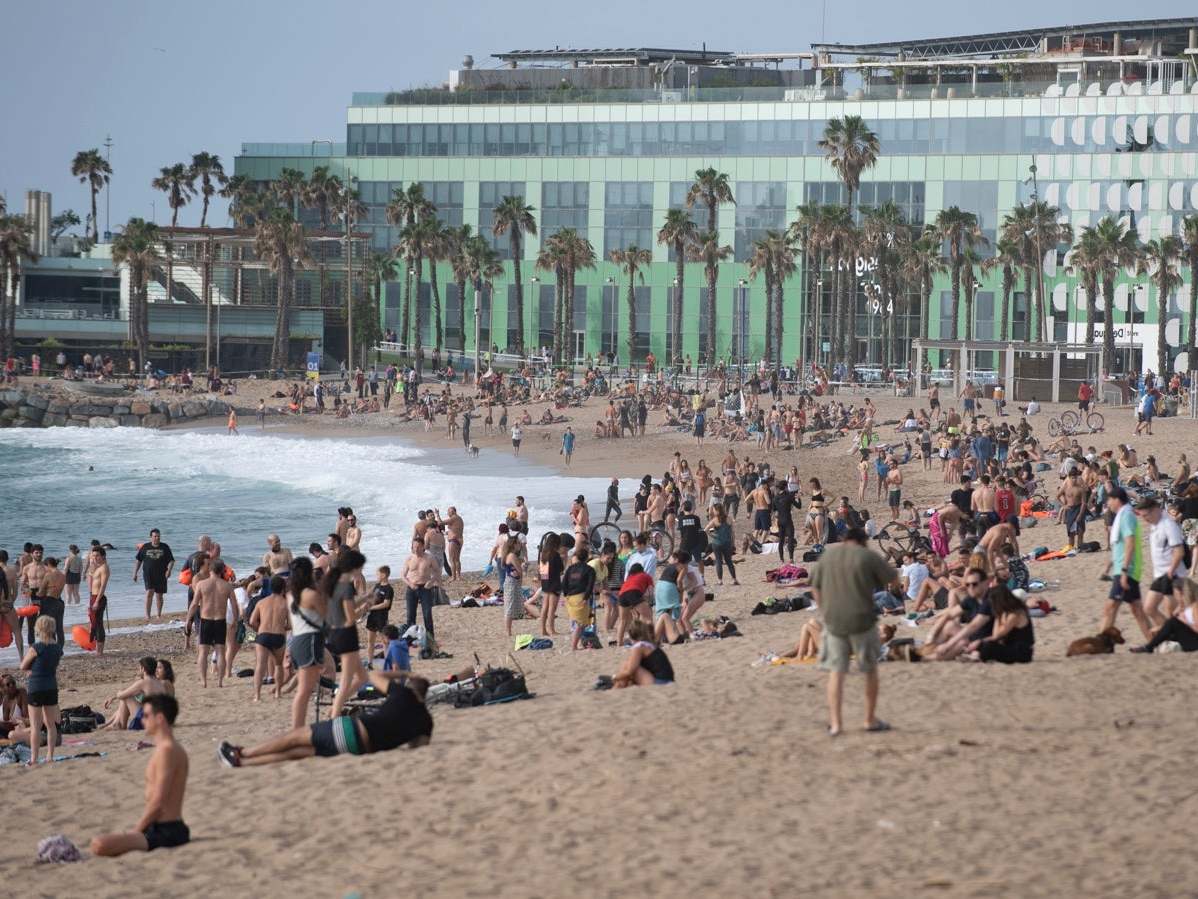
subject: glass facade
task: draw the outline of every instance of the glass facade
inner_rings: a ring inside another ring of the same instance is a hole
[[[672,249],[655,240],[668,209],[682,208],[696,169],[711,167],[727,174],[737,203],[720,207],[717,226],[720,242],[734,247],[734,259],[720,264],[714,321],[707,316],[705,269],[691,260],[683,266],[681,355],[698,359],[712,328],[721,358],[731,352],[742,329],[749,357],[764,348],[764,279],[747,282],[747,314],[739,325],[734,318],[752,241],[768,228],[784,229],[801,203],[844,203],[846,191],[816,145],[829,118],[859,114],[880,138],[879,161],[862,175],[855,211],[894,201],[913,228],[920,228],[950,205],[974,212],[991,243],[1011,207],[1035,196],[1059,207],[1061,219],[1077,231],[1110,215],[1135,229],[1142,241],[1179,231],[1183,217],[1198,212],[1198,91],[1080,87],[1071,93],[1044,84],[1013,97],[1005,85],[983,85],[976,96],[896,96],[822,99],[775,90],[759,102],[751,89],[723,91],[701,103],[666,99],[659,93],[603,93],[603,99],[504,102],[448,94],[450,101],[390,105],[366,97],[348,110],[346,144],[314,158],[307,145],[245,144],[235,171],[257,181],[272,180],[284,166],[306,171],[323,164],[344,179],[358,177],[376,249],[393,248],[397,235],[382,213],[393,188],[419,180],[447,224],[469,223],[503,254],[506,272],[495,279],[494,312],[487,292],[482,323],[484,345],[510,343],[521,326],[528,345],[552,343],[552,273],[532,283],[533,263],[546,237],[567,226],[590,238],[599,259],[595,269],[578,272],[571,324],[588,352],[616,352],[627,362],[629,326],[625,301],[626,279],[607,258],[611,250],[636,244],[654,253],[638,291],[634,352],[666,355],[676,268]],[[832,268],[807,273],[800,269],[784,286],[783,353],[787,361],[825,351],[833,326]],[[1084,339],[1085,300],[1063,247],[1045,257],[1046,306],[1052,333],[1074,342]],[[515,322],[508,239],[491,236],[493,207],[509,193],[535,207],[540,232],[524,242],[525,322]],[[1134,288],[1135,274],[1121,271],[1113,299],[1119,346],[1129,339],[1124,324],[1136,314],[1135,338],[1148,361],[1156,356],[1156,287]],[[851,279],[858,313],[855,342],[876,363],[882,355],[881,327],[864,290],[875,278],[868,264],[853,264],[840,274]],[[1001,336],[1001,271],[978,271],[973,324],[976,337]],[[1188,266],[1182,265],[1183,284],[1168,298],[1166,336],[1175,366],[1187,362],[1181,341],[1192,297]],[[464,321],[467,347],[473,346],[473,289],[462,308],[447,264],[435,268],[441,286],[447,334]],[[907,296],[893,309],[896,359],[901,363],[918,325],[919,296]],[[950,336],[949,274],[937,275],[929,310],[930,337]],[[1021,275],[1008,315],[1012,338],[1023,340],[1031,317]],[[396,290],[384,291],[384,319],[393,326],[400,314]],[[690,211],[701,230],[707,227],[706,209]],[[818,292],[819,310],[807,307]]]

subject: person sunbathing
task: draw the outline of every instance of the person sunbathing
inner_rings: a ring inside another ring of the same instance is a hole
[[[617,673],[611,678],[611,686],[617,689],[632,686],[646,686],[671,684],[675,681],[674,671],[664,651],[654,641],[653,626],[638,618],[633,621],[629,628],[629,635],[633,642],[628,654]]]
[[[102,726],[100,730],[112,729],[121,730],[131,729],[130,724],[134,719],[146,696],[168,693],[164,684],[156,675],[158,666],[157,659],[153,657],[145,657],[139,660],[139,677],[126,688],[104,702],[103,709],[108,710],[114,703],[118,703],[117,709],[109,721]]]
[[[423,702],[430,683],[425,679],[397,671],[383,672],[372,670],[368,672],[370,685],[386,695],[382,705],[359,716],[339,716],[301,727],[252,747],[242,748],[223,740],[218,747],[219,760],[228,767],[244,767],[270,764],[319,756],[330,757],[342,754],[361,755],[395,749],[404,744],[414,748],[429,743],[433,729],[433,721]]]

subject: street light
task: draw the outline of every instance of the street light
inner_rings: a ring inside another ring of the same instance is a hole
[[[744,354],[744,312],[747,299],[746,280],[742,278],[738,280],[740,291],[739,305],[735,304],[736,312],[736,324],[737,356],[738,366],[743,376]]]
[[[536,297],[536,306],[538,318],[538,326],[536,329],[538,344],[540,335],[539,326],[540,295],[539,286],[534,289]],[[532,329],[531,322],[520,321],[519,326],[524,332],[521,336],[521,342],[524,343],[523,339]],[[539,277],[535,275],[531,278],[531,283],[535,285],[539,285],[540,281]],[[529,307],[527,314],[528,318],[532,319],[532,303],[528,303]]]
[[[611,308],[612,312],[611,321],[611,338],[609,347],[613,360],[613,364],[618,366],[617,324],[616,305],[614,294],[611,301]],[[605,280],[605,284],[604,291],[606,296],[608,288],[614,289],[614,279],[609,275]]]

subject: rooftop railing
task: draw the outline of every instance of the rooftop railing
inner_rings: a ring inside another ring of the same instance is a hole
[[[1090,79],[1066,82],[981,78],[975,83],[965,72],[952,81],[944,79],[939,83],[864,83],[856,87],[818,86],[787,86],[660,89],[596,89],[576,88],[512,90],[468,90],[424,89],[384,92],[354,92],[351,107],[399,106],[662,103],[721,102],[836,102],[969,98],[1013,98],[1142,95],[1191,93],[1198,88],[1183,81],[1107,80]]]

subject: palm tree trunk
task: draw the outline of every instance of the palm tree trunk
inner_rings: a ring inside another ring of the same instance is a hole
[[[1158,285],[1158,300],[1157,373],[1162,378],[1166,378],[1168,373],[1168,346],[1166,341],[1167,307],[1168,298],[1165,280],[1169,270],[1163,263],[1160,268],[1161,279]]]
[[[289,314],[291,299],[292,266],[287,248],[283,247],[280,255],[282,259],[278,274],[276,331],[271,364],[274,369],[285,368],[288,360],[290,336]]]
[[[459,352],[464,354],[466,345],[465,336],[466,332],[465,317],[465,300],[466,278],[460,278],[456,280],[456,284],[459,301],[459,321],[458,344]]]
[[[970,341],[973,339],[974,292],[972,266],[970,266],[970,270],[967,274],[964,284],[965,310],[965,340]]]
[[[841,287],[842,274],[841,269],[842,261],[838,244],[833,246],[832,253],[833,279],[831,302],[832,319],[830,331],[830,362],[834,364],[842,359],[842,339],[841,334],[842,326]]]
[[[782,278],[776,278],[774,288],[775,295],[773,300],[774,305],[775,344],[776,354],[775,371],[780,377],[781,373],[783,354],[783,336],[784,332],[783,321],[783,282]],[[767,303],[771,301],[767,295]]]
[[[481,311],[482,289],[482,278],[474,279],[474,369],[476,385],[481,374],[480,368],[481,344]]]
[[[1025,296],[1027,300],[1027,316],[1025,338],[1025,342],[1033,342],[1037,340],[1039,335],[1035,299],[1035,295],[1033,291],[1033,268],[1025,266],[1023,271],[1024,279]]]
[[[0,259],[0,358],[5,360],[11,355],[7,345],[8,325],[7,315],[9,284],[7,274],[7,269],[2,259]]]
[[[676,266],[676,277],[677,283],[671,298],[671,307],[673,342],[673,357],[672,361],[675,366],[680,365],[682,360],[682,300],[684,288],[685,268],[685,248],[681,240],[677,240],[675,244]]]
[[[1013,282],[1013,273],[1009,267],[1004,265],[1002,285],[1002,309],[1000,315],[1000,339],[1006,342],[1009,338],[1009,326],[1010,304]],[[1091,331],[1090,339],[1092,343],[1093,336]]]
[[[951,250],[953,258],[951,269],[951,294],[952,298],[951,321],[952,339],[958,340],[962,339],[959,314],[961,283],[961,261],[955,247]],[[960,371],[963,360],[963,353],[957,352],[955,361],[956,369]]]
[[[139,366],[143,369],[148,359],[149,349],[148,300],[148,289],[143,286],[139,303],[139,315],[140,319],[138,331],[138,344]]]
[[[441,305],[441,300],[437,278],[436,261],[430,261],[430,285],[432,301],[432,314],[434,326],[434,345],[437,350],[441,350],[443,342],[443,329]]]
[[[716,363],[717,330],[716,311],[716,293],[717,267],[709,264],[706,270],[708,293],[706,300],[708,327],[705,352],[708,369],[712,368]]]
[[[1187,330],[1187,336],[1185,344],[1189,371],[1193,372],[1198,369],[1198,350],[1195,346],[1196,334],[1196,320],[1198,320],[1198,247],[1194,247],[1189,250],[1190,272],[1190,306]],[[1194,389],[1193,384],[1190,389]]]
[[[842,285],[845,294],[843,307],[846,311],[846,320],[842,335],[845,342],[844,357],[851,373],[857,361],[857,345],[856,341],[857,321],[857,285],[854,275],[854,261],[851,257],[848,261],[848,269]]]
[[[1095,329],[1096,296],[1097,288],[1097,280],[1092,271],[1084,281],[1087,293],[1086,316],[1086,332],[1085,341],[1087,345],[1092,345],[1094,341]]]
[[[1108,371],[1113,370],[1115,358],[1113,301],[1114,289],[1114,277],[1104,278],[1103,287],[1104,301],[1104,361]]]
[[[523,285],[521,275],[521,244],[519,228],[513,223],[510,233],[510,240],[516,295],[516,308],[518,323],[515,349],[518,354],[523,355],[525,342],[524,335],[524,306]]]
[[[412,282],[412,276],[408,271],[413,265],[413,258],[405,258],[405,293],[401,318],[400,343],[405,346],[411,347],[410,332],[410,321]]]
[[[773,363],[773,342],[774,312],[772,300],[773,288],[773,277],[769,267],[767,265],[765,281],[765,309],[766,315],[763,354],[767,363]]]
[[[562,300],[565,290],[565,272],[559,267],[556,271],[553,317],[552,361],[560,363],[562,357],[563,329],[562,319],[563,315],[563,304]]]
[[[629,278],[627,294],[628,326],[629,330],[628,337],[628,351],[630,363],[633,363],[636,331],[635,268],[629,272]]]
[[[416,300],[413,306],[413,327],[414,331],[413,342],[415,349],[415,369],[418,376],[422,373],[423,353],[423,318],[419,296],[422,277],[423,259],[422,254],[417,253],[415,258],[414,271],[414,280],[416,295]]]
[[[93,243],[98,243],[98,230],[97,207],[97,188],[93,183],[91,186],[91,207],[92,229],[92,239]]]

